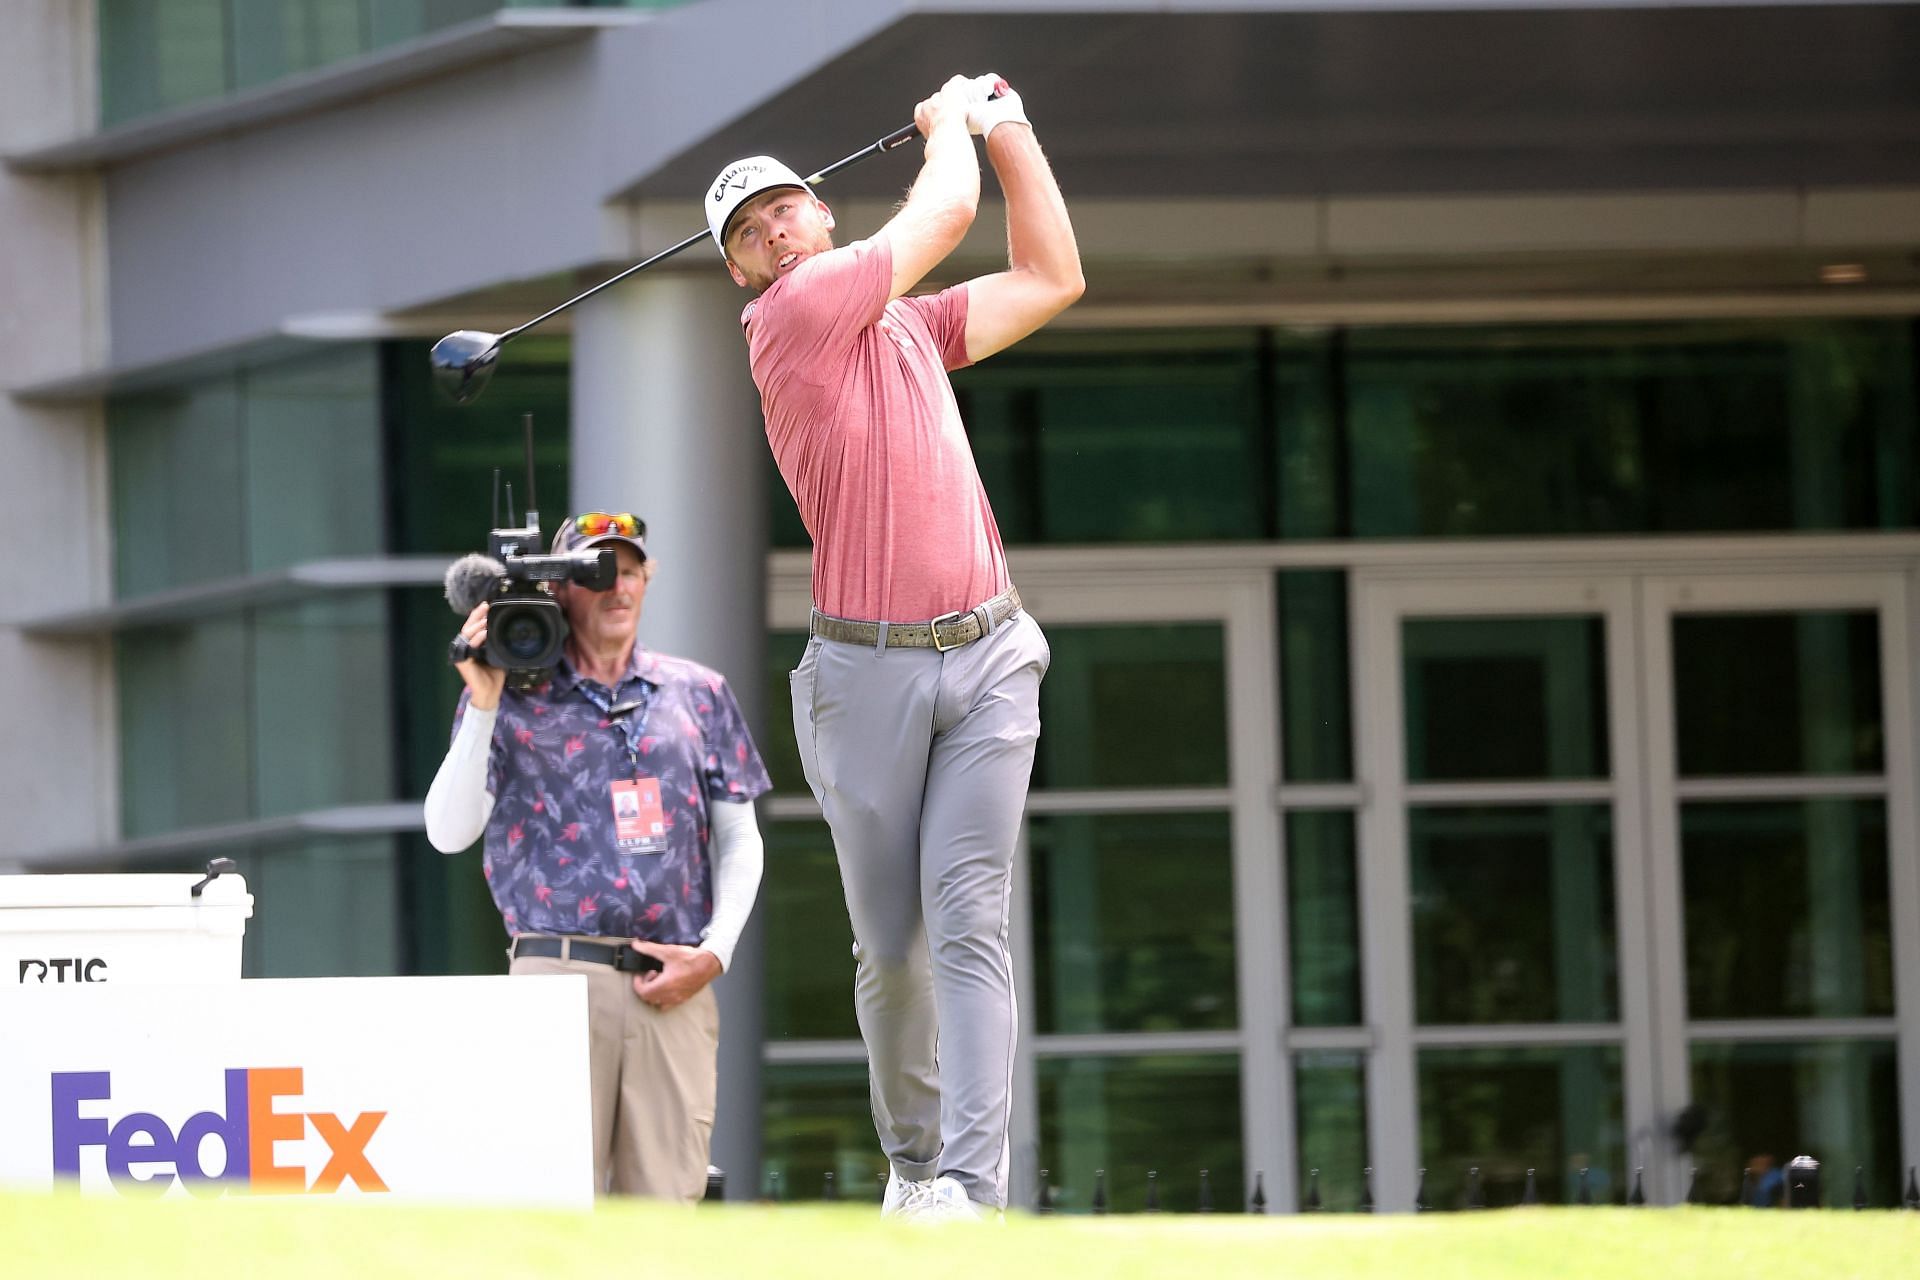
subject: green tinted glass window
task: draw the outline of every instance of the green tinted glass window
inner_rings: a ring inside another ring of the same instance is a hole
[[[137,628],[119,635],[116,645],[121,716],[123,830],[129,838],[342,805],[385,801],[394,798],[392,693],[387,674],[389,640],[385,597],[370,593],[327,598],[187,623]]]
[[[1414,782],[1601,778],[1610,773],[1604,623],[1599,617],[1499,618],[1406,619],[1402,630],[1408,779]],[[1499,707],[1499,733],[1486,731],[1489,708]]]
[[[1685,776],[1879,773],[1884,767],[1878,617],[1873,611],[1682,615],[1672,618],[1676,732],[1679,772]]]
[[[688,0],[97,0],[103,125],[111,126],[132,118],[271,83],[291,74],[315,70],[387,46],[488,17],[500,9],[552,7],[670,8]]]
[[[115,639],[120,715],[122,834],[130,840],[184,828],[240,822],[252,816],[252,761],[248,708],[249,634],[244,618],[228,615],[195,622],[140,629],[119,634]]]
[[[410,974],[506,974],[508,936],[484,876],[477,848],[456,856],[443,855],[429,844],[423,832],[397,836],[401,864],[398,870],[406,923],[401,931],[403,972]]]
[[[1408,814],[1417,1018],[1424,1024],[1476,1024],[1510,1022],[1608,1021],[1617,1016],[1615,921],[1610,811],[1606,805],[1567,804],[1524,808],[1416,808]]]
[[[229,0],[98,0],[97,11],[102,126],[111,126],[141,115],[179,107],[223,93],[228,89],[227,30]]]
[[[1350,472],[1353,532],[1366,538],[1912,527],[1915,521],[1913,341],[1905,321],[1839,320],[1354,330],[1346,343],[1341,400]]]
[[[876,1139],[870,1107],[867,1066],[863,1062],[842,1064],[768,1064],[763,1073],[762,1171],[758,1194],[785,1201],[821,1199],[829,1172],[834,1174],[835,1193],[843,1199],[878,1199],[888,1168]]]
[[[232,88],[241,89],[357,55],[368,46],[363,26],[367,16],[362,5],[341,3],[337,0],[244,0],[232,8],[230,29],[233,72]]]
[[[1577,1204],[1583,1168],[1595,1203],[1624,1202],[1631,1188],[1624,1141],[1620,1051],[1610,1046],[1420,1050],[1417,1061],[1421,1162],[1425,1169],[1425,1203],[1439,1210],[1466,1206],[1470,1169],[1478,1168],[1483,1201],[1490,1207],[1518,1205],[1524,1195],[1527,1169],[1535,1169],[1539,1199],[1546,1203]]]
[[[1278,333],[1267,339],[1267,349],[1271,351],[1269,424],[1276,437],[1279,536],[1288,539],[1324,540],[1348,536],[1352,524],[1348,463],[1344,447],[1346,407],[1339,393],[1346,348],[1345,331],[1325,333]]]
[[[1042,733],[1037,751],[1033,784],[1037,788],[1218,786],[1228,783],[1224,638],[1218,625],[1185,624],[1131,627],[1048,626],[1052,665],[1041,689]]]
[[[439,587],[420,587],[391,591],[389,608],[394,628],[394,683],[404,694],[393,714],[400,737],[397,748],[405,796],[425,796],[451,741],[453,712],[464,684],[447,661],[448,647],[458,631],[460,618],[454,614]]]
[[[377,362],[372,347],[356,346],[268,364],[159,391],[116,396],[108,401],[109,464],[114,494],[116,590],[124,598],[285,567],[303,560],[378,554],[384,545],[380,407]]]
[[[1282,743],[1286,780],[1295,783],[1347,781],[1352,778],[1352,763],[1346,575],[1339,571],[1284,571],[1276,574],[1283,738]]]
[[[1361,990],[1354,815],[1348,811],[1292,811],[1285,814],[1290,965],[1293,985],[1293,1022],[1303,1026],[1357,1025],[1361,1020]]]
[[[485,550],[493,515],[494,471],[513,491],[513,516],[523,520],[527,502],[522,414],[533,414],[536,494],[547,538],[573,510],[569,476],[569,340],[533,335],[516,341],[497,367],[486,394],[465,405],[456,404],[431,383],[427,342],[395,342],[383,346],[383,368],[401,501],[394,503],[393,552],[458,554]],[[633,496],[586,494],[586,509],[628,510]]]
[[[274,978],[395,975],[401,972],[401,909],[397,837],[381,835],[266,846],[235,857],[254,898],[254,914],[248,922],[243,944],[243,975]]]
[[[1040,334],[983,364],[954,374],[952,380],[1002,535],[1009,542],[1089,543],[1262,538],[1272,533],[1268,451],[1260,337],[1252,332],[1185,331],[1148,334]]]
[[[763,823],[766,857],[760,900],[766,926],[765,1032],[768,1039],[859,1039],[853,1004],[855,962],[852,955],[852,933],[842,893],[831,833],[823,821],[783,820]]]
[[[1546,536],[1576,534],[1911,528],[1920,523],[1914,325],[1904,318],[1358,329],[1045,332],[953,379],[1001,533],[1010,544],[1217,540]],[[777,546],[806,544],[785,497],[776,501]]]
[[[1822,1203],[1834,1207],[1852,1203],[1854,1168],[1861,1170],[1870,1207],[1895,1208],[1902,1192],[1899,1100],[1895,1044],[1889,1040],[1832,1040],[1791,1043],[1696,1043],[1691,1050],[1692,1095],[1708,1121],[1694,1151],[1701,1196],[1711,1203],[1731,1203],[1739,1197],[1744,1176],[1749,1205],[1780,1204],[1784,1165],[1796,1155],[1817,1152],[1825,1180]]]
[[[1842,1017],[1892,1014],[1894,1008],[1885,804],[1879,799],[1825,798],[1795,802],[1682,804],[1680,818],[1684,884],[1689,1017],[1698,1018]]]
[[[767,644],[767,729],[764,739],[756,741],[776,794],[809,795],[791,716],[791,676],[804,654],[808,638],[805,632],[774,631],[769,634]]]
[[[1297,1054],[1294,1061],[1299,1204],[1306,1206],[1311,1189],[1317,1187],[1322,1207],[1331,1211],[1359,1210],[1368,1191],[1365,1181],[1368,1163],[1364,1055],[1358,1052],[1322,1051]]]
[[[161,391],[111,397],[106,412],[113,507],[116,594],[128,598],[242,574],[247,570],[240,388],[236,378],[222,377]]]
[[[256,780],[254,815],[268,817],[339,805],[383,802],[395,798],[392,714],[394,698],[388,672],[389,642],[386,598],[378,593],[354,593],[251,613],[251,730]]]
[[[1229,1056],[1183,1056],[1046,1058],[1039,1061],[1040,1167],[1048,1170],[1057,1208],[1069,1212],[1088,1212],[1093,1202],[1097,1174],[1104,1174],[1107,1203],[1112,1212],[1138,1212],[1145,1208],[1149,1173],[1154,1173],[1161,1208],[1171,1212],[1193,1212],[1200,1200],[1201,1170],[1205,1170],[1215,1210],[1234,1213],[1248,1202],[1251,1180],[1243,1167],[1238,1060]]]
[[[510,0],[377,0],[367,6],[369,44],[375,48],[419,36],[446,26],[479,18],[509,5]]]
[[[1042,1034],[1221,1028],[1237,1025],[1230,822],[1227,814],[1132,814],[1095,816],[1034,816],[1029,825],[1036,1026]]]
[[[385,545],[378,354],[372,345],[356,345],[249,370],[240,380],[244,497],[248,567],[255,572],[272,571],[303,560],[380,554]]]

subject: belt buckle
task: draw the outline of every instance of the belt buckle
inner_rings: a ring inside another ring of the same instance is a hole
[[[928,623],[930,638],[935,651],[941,653],[961,647],[968,641],[961,641],[948,645],[943,645],[938,634],[938,627],[944,624],[953,625],[962,622],[970,615],[971,611],[953,611],[935,618]]]
[[[614,948],[614,953],[610,963],[616,971],[635,973],[662,971],[663,963],[656,958],[627,945]]]

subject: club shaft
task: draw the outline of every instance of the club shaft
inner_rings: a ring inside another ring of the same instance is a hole
[[[527,322],[501,334],[496,344],[498,346],[610,287],[709,238],[709,233],[703,230],[628,268]],[[816,185],[833,174],[865,159],[897,148],[918,134],[918,126],[910,123],[820,170],[805,180],[809,185]]]
[[[824,168],[806,179],[810,186],[816,184],[834,173],[868,157],[895,149],[919,133],[917,125],[910,124],[878,140],[866,147]]]
[[[689,248],[703,239],[708,238],[708,233],[702,231],[628,268],[527,322],[501,334],[497,342],[501,344],[631,276]]]

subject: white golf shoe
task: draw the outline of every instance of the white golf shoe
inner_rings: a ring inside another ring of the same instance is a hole
[[[904,1179],[890,1167],[882,1204],[881,1214],[883,1218],[908,1217],[910,1209],[916,1207],[924,1200],[932,1183],[932,1179],[916,1181]]]
[[[902,1205],[897,1216],[903,1221],[919,1225],[936,1225],[952,1222],[978,1222],[988,1218],[988,1211],[968,1198],[963,1187],[952,1177],[943,1175],[924,1183],[907,1183]]]

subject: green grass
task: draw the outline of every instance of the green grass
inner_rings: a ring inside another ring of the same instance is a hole
[[[878,1222],[872,1206],[718,1206],[689,1211],[621,1201],[587,1213],[425,1207],[362,1201],[245,1200],[140,1202],[58,1195],[0,1194],[0,1276],[276,1277],[506,1277],[803,1280],[893,1280],[1030,1276],[1093,1280],[1191,1276],[1212,1280],[1260,1277],[1579,1280],[1589,1277],[1911,1277],[1920,1273],[1920,1213],[1717,1209],[1540,1209],[1414,1216],[1011,1218],[1002,1226],[919,1229]]]

